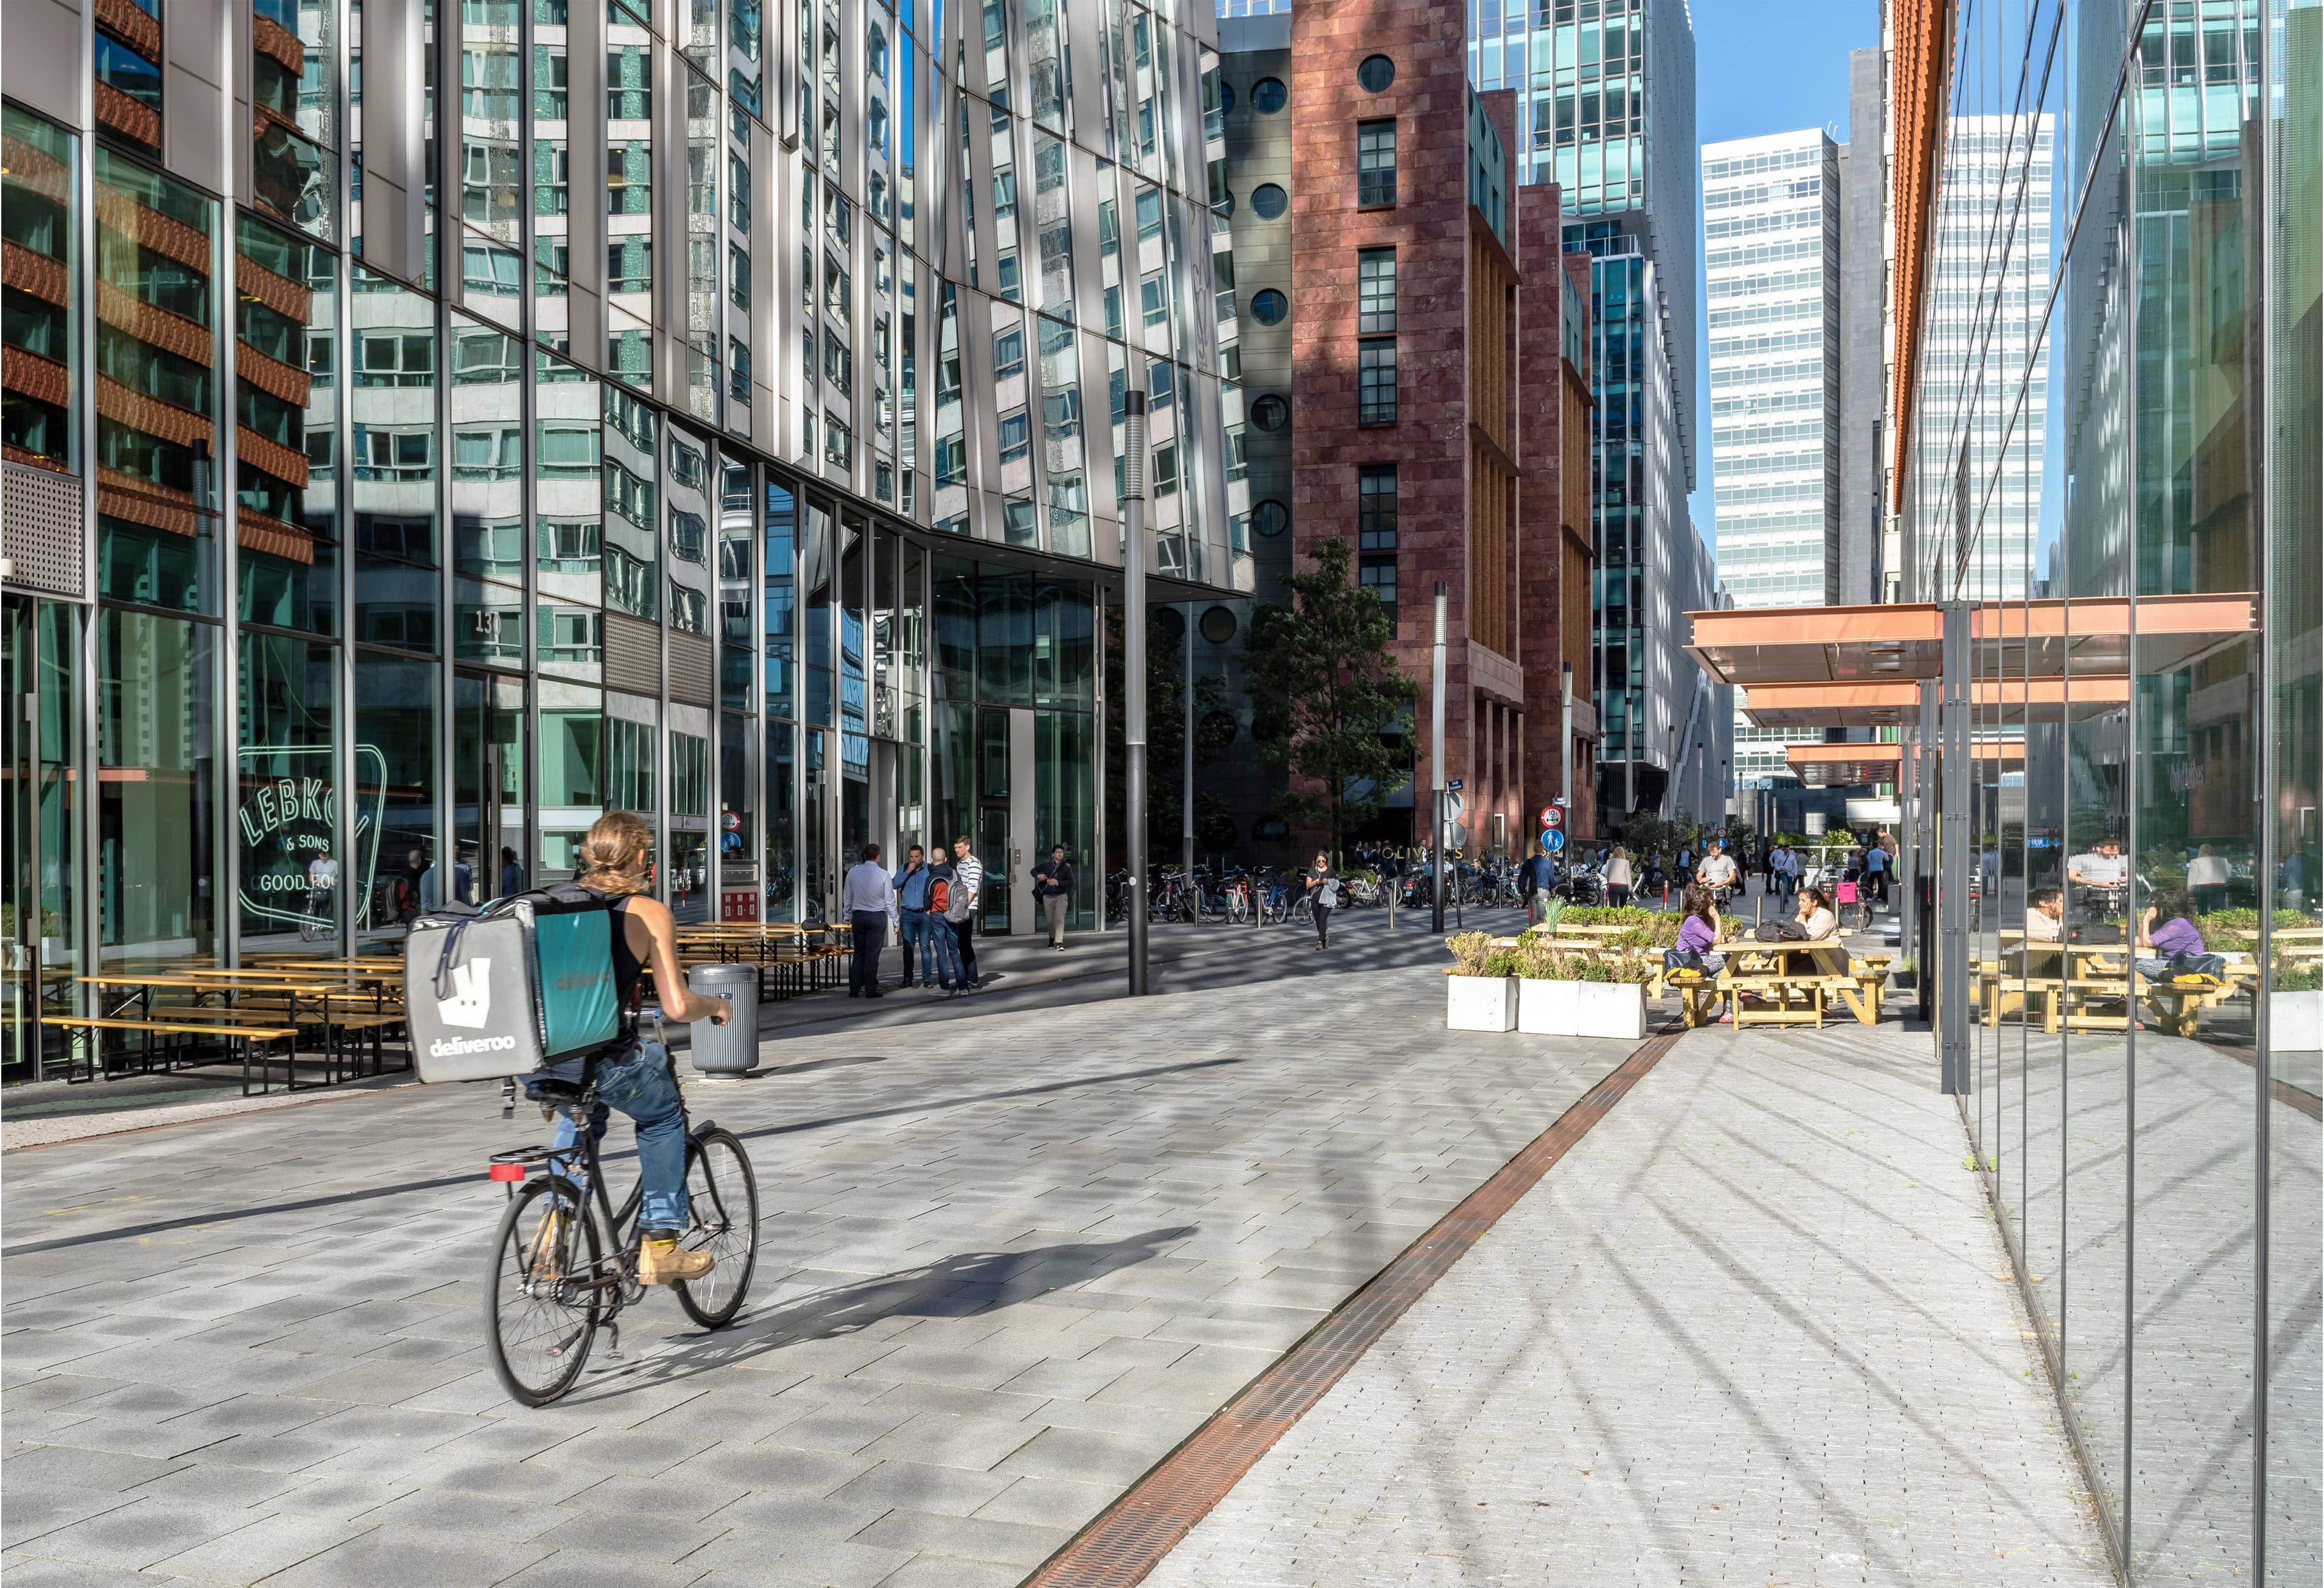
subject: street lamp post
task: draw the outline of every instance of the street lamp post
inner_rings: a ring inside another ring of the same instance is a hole
[[[1432,931],[1440,936],[1443,933],[1447,836],[1444,742],[1445,728],[1447,584],[1441,579],[1434,584],[1434,638],[1433,665],[1432,751],[1433,824]]]
[[[1124,393],[1125,449],[1122,517],[1125,549],[1124,644],[1125,834],[1128,909],[1128,995],[1143,996],[1148,993],[1148,943],[1147,771],[1146,549],[1144,540],[1147,410],[1146,392],[1134,387]]]

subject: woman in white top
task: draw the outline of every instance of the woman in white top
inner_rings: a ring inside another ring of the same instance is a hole
[[[1617,844],[1612,848],[1604,868],[1604,875],[1609,905],[1619,907],[1628,904],[1633,882],[1632,864],[1623,845]]]
[[[1839,945],[1838,922],[1828,894],[1821,884],[1809,884],[1801,889],[1797,918],[1810,943],[1830,942],[1835,946],[1817,948],[1812,956],[1819,974],[1845,975],[1849,968],[1848,952]]]

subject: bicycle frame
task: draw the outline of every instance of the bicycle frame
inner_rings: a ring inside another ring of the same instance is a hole
[[[594,1053],[586,1061],[575,1096],[541,1103],[546,1115],[566,1114],[576,1122],[576,1140],[569,1148],[530,1148],[492,1155],[493,1177],[503,1181],[512,1200],[527,1163],[540,1162],[569,1186],[586,1176],[577,1188],[585,1201],[594,1197],[612,1249],[597,1260],[598,1271],[585,1282],[575,1281],[581,1220],[568,1217],[561,1230],[562,1248],[555,1255],[558,1283],[605,1293],[611,1309],[600,1324],[612,1336],[613,1352],[618,1356],[618,1314],[627,1305],[642,1297],[643,1286],[633,1279],[641,1232],[638,1226],[642,1206],[643,1174],[632,1184],[618,1211],[611,1201],[596,1135],[589,1127],[589,1116],[600,1101],[595,1089],[597,1057]],[[715,1122],[706,1120],[696,1126],[673,1072],[684,1133],[689,1142],[715,1130]],[[503,1085],[503,1116],[512,1117],[518,1082],[512,1076]],[[722,1226],[728,1217],[714,1179],[707,1188]],[[675,1058],[664,1048],[664,1062],[675,1069]],[[514,1176],[501,1173],[503,1166],[516,1168]],[[580,1177],[573,1173],[577,1157]]]

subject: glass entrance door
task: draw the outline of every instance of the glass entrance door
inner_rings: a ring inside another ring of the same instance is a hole
[[[827,744],[830,735],[828,730],[811,728],[803,731],[803,772],[800,786],[799,919],[804,923],[827,923],[836,899],[836,871],[830,826]]]
[[[1007,799],[981,801],[976,851],[984,866],[983,895],[978,930],[982,936],[1003,936],[1012,932],[1011,909],[1012,885],[1010,807]]]
[[[466,671],[455,675],[454,818],[456,835],[453,897],[477,905],[530,886],[521,857],[532,852],[526,840],[524,752],[525,688],[522,679]]]

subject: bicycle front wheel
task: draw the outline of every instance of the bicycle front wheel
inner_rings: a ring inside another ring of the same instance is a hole
[[[529,1407],[544,1406],[567,1394],[584,1369],[604,1307],[601,1277],[602,1240],[594,1213],[574,1184],[558,1177],[528,1182],[511,1201],[500,1223],[484,1300],[488,1352],[500,1382],[511,1398]]]
[[[732,1321],[742,1305],[755,1264],[759,1213],[755,1177],[747,1154],[733,1133],[715,1128],[688,1141],[687,1159],[689,1228],[680,1241],[684,1249],[707,1251],[715,1260],[708,1275],[674,1287],[683,1307],[704,1328],[718,1328]]]

